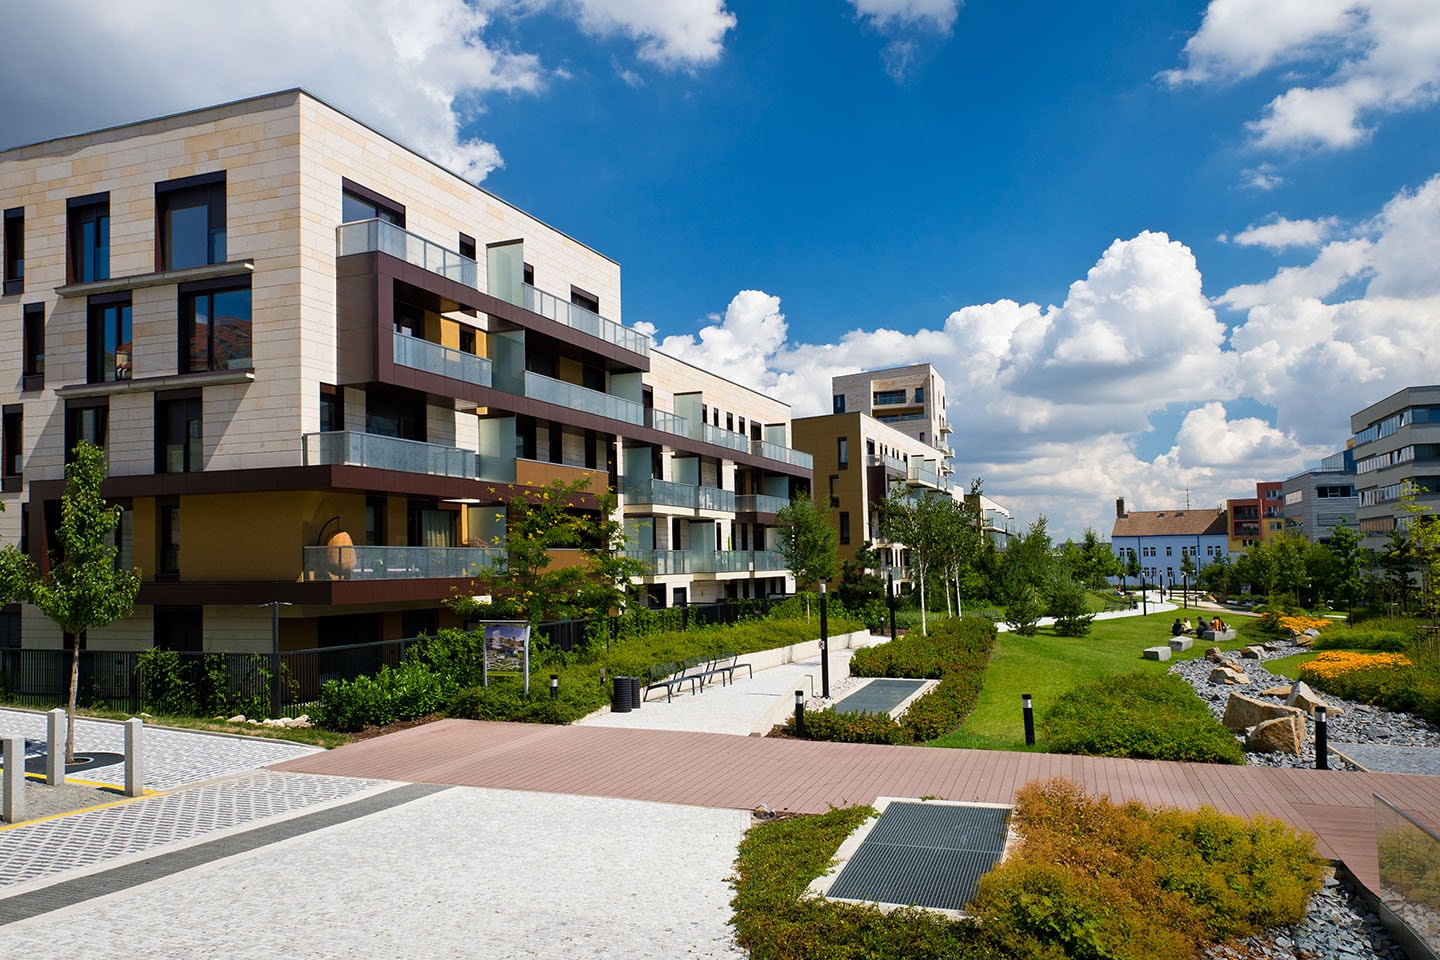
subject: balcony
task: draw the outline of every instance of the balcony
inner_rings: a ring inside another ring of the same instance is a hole
[[[334,431],[308,434],[302,436],[304,465],[338,465],[359,466],[417,474],[474,479],[481,479],[480,458],[476,452],[452,447],[352,431]]]
[[[744,513],[777,513],[790,505],[790,499],[783,497],[751,494],[736,496],[736,511]]]
[[[485,547],[333,546],[305,546],[304,551],[304,577],[305,581],[344,580],[455,579],[474,577],[504,557],[503,549]]]
[[[911,460],[908,465],[907,481],[911,484],[938,488],[940,484],[940,478],[936,467],[932,461]]]
[[[751,452],[755,455],[782,462],[805,469],[813,469],[813,458],[811,454],[783,446],[783,445],[766,441],[751,441]]]
[[[487,387],[492,385],[492,365],[490,360],[462,351],[435,344],[429,341],[395,332],[393,342],[394,364],[432,373],[452,379]]]
[[[674,550],[627,550],[625,555],[642,563],[648,576],[744,573],[755,572],[772,572],[786,569],[778,551],[696,551]]]
[[[535,399],[636,425],[644,425],[644,407],[638,403],[616,396],[559,380],[526,370],[524,382],[524,397]]]
[[[696,487],[696,506],[698,510],[731,513],[736,511],[737,498],[735,492],[713,487],[702,486]]]
[[[337,251],[339,256],[373,252],[384,253],[478,290],[478,262],[423,238],[389,222],[377,219],[371,219],[342,224],[337,229]]]
[[[624,492],[628,505],[650,505],[675,507],[683,509],[716,511],[734,513],[736,508],[736,497],[733,492],[718,488],[654,479],[643,479],[624,485]]]
[[[867,456],[867,466],[876,467],[882,466],[900,476],[907,475],[907,466],[905,461],[895,457],[875,454]]]
[[[585,333],[632,352],[646,356],[650,354],[651,339],[646,335],[603,317],[575,304],[527,284],[522,284],[522,306],[526,309],[576,330]]]
[[[645,408],[645,414],[646,426],[656,430],[678,436],[686,437],[690,436],[689,421],[685,418],[672,413],[652,408]]]
[[[718,445],[742,452],[748,452],[750,448],[750,442],[744,435],[708,424],[702,424],[702,438],[704,442]]]

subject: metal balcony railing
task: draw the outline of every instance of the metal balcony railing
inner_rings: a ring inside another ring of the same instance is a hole
[[[376,219],[369,219],[342,224],[337,229],[337,248],[339,256],[370,252],[381,252],[468,286],[478,289],[478,266],[477,262],[387,221]]]
[[[399,365],[486,387],[492,386],[492,365],[489,359],[396,332],[393,339],[394,362]]]
[[[641,480],[624,483],[622,490],[628,504],[669,506],[695,510],[697,503],[697,486],[688,484],[648,478]]]
[[[646,425],[656,430],[684,437],[689,437],[689,423],[687,419],[672,413],[652,408],[645,408]]]
[[[722,446],[739,451],[748,451],[750,447],[750,442],[744,435],[709,424],[702,424],[702,438],[705,442]]]
[[[302,435],[304,465],[353,465],[410,473],[476,479],[481,478],[480,459],[476,452],[458,448],[353,431],[333,431]]]
[[[503,550],[487,547],[346,546],[305,546],[304,551],[304,579],[312,580],[460,579],[476,576],[503,558]]]
[[[648,356],[651,348],[651,337],[633,330],[529,284],[523,284],[523,307],[542,316],[630,351]]]
[[[641,404],[616,396],[528,371],[525,371],[524,394],[527,398],[536,399],[637,425],[644,425],[644,409]]]

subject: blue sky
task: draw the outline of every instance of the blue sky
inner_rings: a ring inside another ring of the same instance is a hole
[[[1063,537],[1090,525],[1108,534],[1115,496],[1145,510],[1245,495],[1257,480],[1281,479],[1345,444],[1350,413],[1409,383],[1434,381],[1440,350],[1440,281],[1434,252],[1440,237],[1440,5],[1430,0],[1113,0],[1101,3],[928,0],[375,0],[358,19],[343,0],[312,0],[303,19],[278,0],[256,0],[242,22],[175,0],[135,0],[123,14],[67,0],[22,9],[12,26],[30,41],[0,71],[12,98],[4,139],[12,144],[300,85],[622,262],[625,322],[650,327],[664,349],[780,395],[802,414],[824,411],[832,373],[929,360],[947,377],[959,477],[984,476],[987,491],[1026,521],[1043,512]],[[223,24],[227,44],[189,53],[178,39]],[[44,65],[71,56],[85,65],[58,77]],[[102,41],[128,57],[84,56]]]

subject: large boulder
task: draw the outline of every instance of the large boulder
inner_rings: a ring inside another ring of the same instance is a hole
[[[1239,652],[1242,659],[1253,659],[1258,660],[1262,659],[1263,649],[1256,646],[1246,646]]]
[[[1238,732],[1272,719],[1287,717],[1301,717],[1303,712],[1298,708],[1257,699],[1240,693],[1232,693],[1229,697],[1221,723],[1228,729]]]
[[[1305,714],[1313,716],[1317,706],[1326,706],[1327,716],[1339,715],[1344,713],[1343,708],[1326,702],[1302,681],[1296,684],[1288,694],[1286,702],[1289,706],[1302,710]]]
[[[1209,676],[1209,682],[1213,684],[1226,685],[1248,685],[1250,681],[1249,676],[1228,666],[1221,665],[1213,668]]]
[[[1252,729],[1245,739],[1245,749],[1255,752],[1277,752],[1298,755],[1307,739],[1307,734],[1303,722],[1298,715],[1276,718],[1264,721]]]
[[[1205,654],[1205,659],[1215,662],[1219,662],[1223,660],[1224,654],[1220,647],[1209,647]]]
[[[1288,697],[1292,690],[1292,685],[1277,685],[1265,689],[1258,692],[1263,696],[1269,696]]]

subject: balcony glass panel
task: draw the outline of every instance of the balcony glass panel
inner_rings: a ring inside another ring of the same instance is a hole
[[[940,481],[936,467],[927,461],[911,461],[909,465],[909,473],[908,478],[910,482],[930,486],[939,486]]]
[[[491,386],[492,364],[488,359],[433,343],[419,338],[396,333],[394,337],[394,360],[396,364],[487,387]]]
[[[306,580],[332,580],[449,579],[474,577],[503,557],[503,551],[491,547],[327,546],[305,546],[304,550],[304,576]]]
[[[764,495],[741,495],[736,498],[737,512],[777,513],[789,505],[791,501],[787,498]]]
[[[384,253],[478,290],[478,266],[477,262],[384,220],[371,219],[342,224],[337,229],[338,256],[370,252]]]
[[[676,574],[687,574],[691,572],[690,560],[692,555],[685,551],[661,550],[632,550],[626,550],[627,557],[639,561],[645,569],[647,576],[662,576]]]
[[[646,425],[656,430],[684,437],[689,437],[689,425],[687,419],[672,413],[648,407],[645,412],[647,421]]]
[[[352,431],[336,431],[308,434],[303,437],[303,455],[305,465],[353,465],[411,473],[475,479],[480,479],[480,459],[476,452],[457,448]]]
[[[736,496],[734,492],[718,488],[699,486],[697,490],[697,509],[714,511],[735,512],[736,506]]]
[[[658,505],[694,509],[696,505],[698,488],[694,485],[654,479],[645,479],[631,483],[626,483],[622,489],[629,503]]]
[[[530,371],[525,372],[524,396],[535,399],[642,426],[644,422],[644,409],[641,404],[608,394],[544,376]]]
[[[523,307],[542,316],[630,351],[648,356],[651,342],[649,337],[547,292],[525,283],[523,287]]]
[[[710,424],[703,424],[702,438],[704,442],[722,446],[739,451],[749,451],[750,441],[743,435],[716,427]]]
[[[806,469],[813,469],[813,457],[808,453],[766,441],[752,441],[751,452],[765,458],[786,463]]]
[[[764,571],[770,572],[787,570],[785,562],[779,551],[754,551],[751,555],[754,561],[754,568],[757,572]]]

